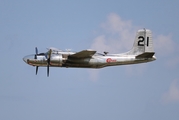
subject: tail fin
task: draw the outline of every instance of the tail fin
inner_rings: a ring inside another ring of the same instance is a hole
[[[140,29],[142,30],[138,30],[134,43],[132,50],[131,50],[126,54],[132,55],[136,55],[136,57],[141,58],[139,57],[143,57],[146,58],[144,57],[150,58],[155,54],[153,46],[152,37],[152,32],[150,30],[146,29]]]

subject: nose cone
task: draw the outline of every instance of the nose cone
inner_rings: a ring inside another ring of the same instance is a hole
[[[25,56],[23,59],[24,62],[28,63],[29,60],[33,60],[34,59],[34,55],[27,55],[29,56]]]
[[[25,57],[24,56],[23,61],[27,63],[27,58]]]

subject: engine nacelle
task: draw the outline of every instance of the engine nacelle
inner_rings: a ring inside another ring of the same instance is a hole
[[[54,66],[52,65],[57,66],[62,66],[63,62],[64,59],[63,59],[62,55],[53,55],[55,56],[52,55],[50,59],[50,65]]]

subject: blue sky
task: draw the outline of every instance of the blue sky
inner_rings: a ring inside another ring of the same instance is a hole
[[[53,0],[49,1],[35,0],[28,1],[20,0],[13,1],[9,0],[0,0],[0,40],[1,60],[0,64],[1,68],[0,77],[0,119],[5,120],[47,120],[51,119],[55,120],[59,119],[72,120],[100,120],[98,119],[107,120],[132,120],[156,120],[160,119],[167,120],[169,119],[174,120],[179,120],[179,77],[178,73],[179,69],[179,43],[178,38],[179,26],[178,22],[179,20],[178,7],[179,1],[175,0],[169,1],[165,1],[159,0],[155,1],[137,0],[132,2],[128,0],[123,1],[115,0],[96,1],[92,0],[88,1],[77,0],[71,1],[62,1]],[[26,55],[35,53],[35,47],[38,47],[39,52],[45,52],[47,47],[55,47],[61,49],[71,49],[75,51],[91,48],[95,49],[101,52],[106,51],[117,53],[128,51],[132,47],[136,31],[142,28],[150,29],[153,33],[153,39],[157,60],[150,63],[124,66],[110,67],[98,69],[50,68],[50,77],[46,77],[46,68],[40,68],[37,77],[35,74],[35,67],[28,66],[21,59]]]

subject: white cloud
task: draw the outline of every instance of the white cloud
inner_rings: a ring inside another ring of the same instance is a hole
[[[141,27],[133,25],[131,21],[129,20],[124,20],[118,15],[114,13],[112,13],[108,15],[106,21],[100,24],[100,28],[99,32],[97,30],[96,33],[101,33],[95,37],[91,46],[92,49],[97,50],[97,51],[102,53],[102,52],[106,51],[110,53],[120,53],[129,51],[132,48],[135,37],[135,35],[138,29],[141,29]],[[154,49],[156,52],[156,57],[166,57],[172,54],[178,48],[174,41],[172,40],[172,36],[170,35],[156,35],[153,37],[154,45]],[[126,67],[126,72],[129,74],[134,72],[132,71],[140,71],[137,73],[141,74],[141,72],[144,72],[147,67],[147,65],[143,64],[137,67],[134,66],[133,68],[133,65],[129,66]],[[169,61],[168,57],[167,59],[161,59],[164,60],[164,64],[168,66],[168,64],[172,64],[173,66],[173,60]],[[178,64],[178,57],[176,58],[174,58],[176,64]],[[168,61],[170,62],[166,62],[166,61]]]
[[[106,39],[104,35],[102,35],[97,37],[93,40],[96,41],[92,44],[92,48],[95,50],[96,50],[100,51],[101,49],[105,51],[105,50],[108,51],[110,50],[110,48],[106,43]],[[100,48],[99,46],[100,44]]]
[[[133,43],[135,36],[135,32],[136,34],[137,27],[133,26],[131,22],[132,21],[126,21],[121,19],[121,17],[114,13],[112,13],[108,15],[106,22],[102,23],[101,26],[101,30],[103,33],[103,34],[98,36],[95,38],[93,43],[91,47],[92,48],[101,52],[105,51],[114,52],[122,52],[127,50],[131,50],[129,49],[132,48]]]
[[[179,53],[178,55],[179,51],[179,45],[175,42],[172,40],[172,36],[170,35],[157,35],[159,36],[155,37],[154,42],[156,54],[157,56],[162,58],[162,57],[165,59],[161,59],[164,60],[164,64],[168,69],[168,67],[173,69],[174,68],[178,66],[179,64]],[[165,56],[166,58],[164,58]]]
[[[177,80],[173,80],[169,88],[169,90],[165,93],[164,94],[162,97],[162,99],[164,103],[179,102],[179,82],[178,84],[179,81]]]
[[[166,62],[166,66],[170,68],[177,68],[179,64],[179,56],[175,56],[171,58],[168,58],[170,59]],[[178,53],[179,53],[179,52],[178,51]]]
[[[97,69],[90,69],[89,71],[88,69],[90,80],[91,80],[95,82],[96,81],[99,79],[99,70]]]
[[[172,36],[170,35],[164,35],[166,36],[162,35],[157,35],[159,36],[155,37],[154,42],[154,46],[156,51],[159,56],[166,56],[172,53],[176,48],[174,41],[172,40]]]
[[[101,27],[105,29],[107,29],[105,30],[111,33],[119,33],[121,32],[126,33],[131,29],[132,25],[131,21],[125,21],[121,19],[121,17],[114,13],[112,13],[108,15],[107,20],[107,21],[101,24]],[[125,35],[124,37],[126,37]]]
[[[112,13],[107,16],[107,20],[100,25],[101,29],[99,30],[102,31],[102,34],[98,35],[94,40],[91,47],[92,48],[101,52],[105,51],[114,52],[126,52],[126,50],[130,50],[132,47],[135,37],[136,31],[141,28],[138,26],[133,25],[131,21],[127,20],[123,20],[120,16],[114,13]],[[158,56],[166,56],[174,52],[177,48],[177,46],[173,40],[171,35],[157,35],[156,37],[155,35],[153,39],[154,43],[154,48]]]

